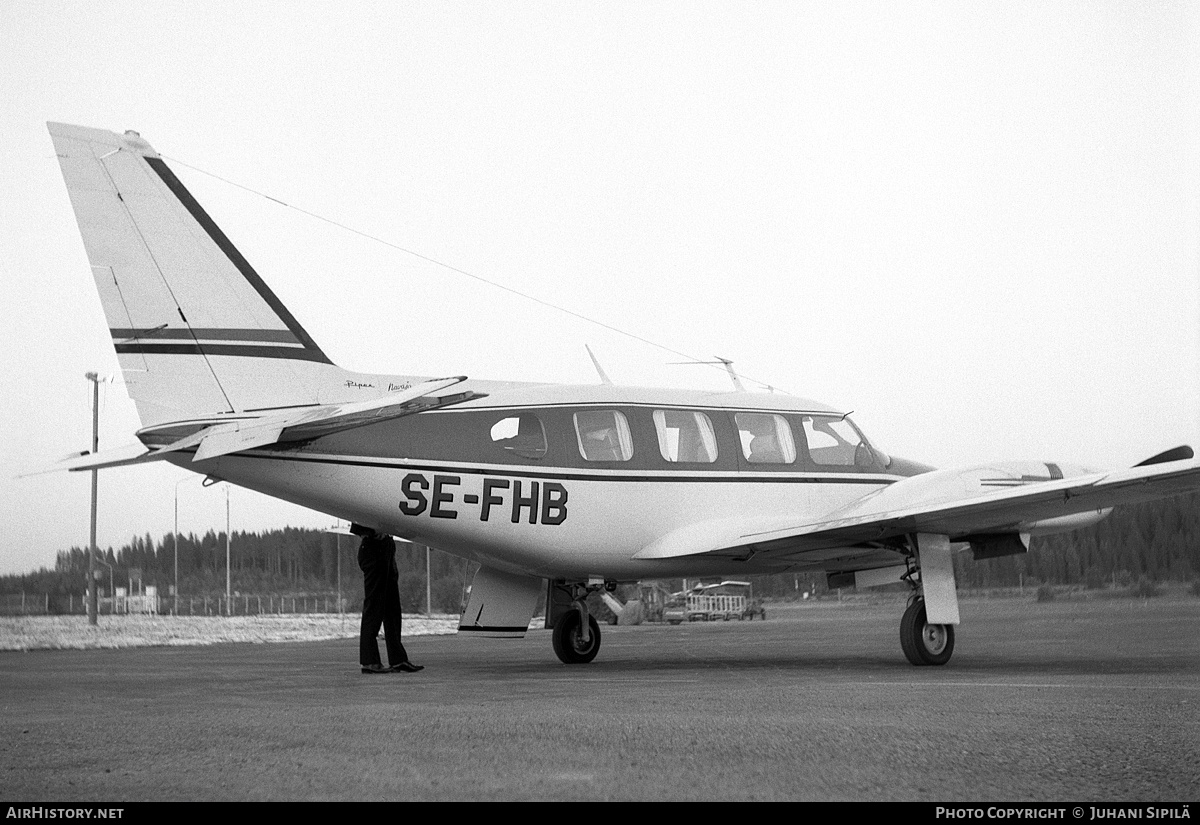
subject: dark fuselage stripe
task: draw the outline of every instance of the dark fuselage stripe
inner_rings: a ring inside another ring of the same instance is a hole
[[[506,404],[474,404],[433,411],[425,414],[453,414],[477,412],[503,411],[521,409],[539,410],[548,409],[573,409],[583,412],[621,408],[644,408],[658,410],[699,410],[707,413],[724,412],[733,414],[742,413],[754,413],[817,416],[832,419],[842,418],[844,414],[826,410],[790,409],[770,407],[737,406],[716,406],[709,404],[678,402],[660,402],[633,400],[619,400],[615,401],[600,400],[592,401],[518,402]]]
[[[133,353],[148,355],[193,355],[288,359],[330,363],[321,351],[307,348],[232,344],[165,344],[125,343],[114,345],[118,354]]]
[[[136,341],[143,344],[152,344],[157,341],[164,340],[231,341],[241,341],[265,344],[290,344],[303,345],[291,330],[215,328],[176,328],[176,329],[142,330],[127,328],[114,328],[110,330],[112,337],[119,343]]]
[[[578,481],[633,483],[763,483],[889,485],[897,480],[893,478],[775,474],[751,474],[735,473],[699,476],[682,474],[676,475],[618,475],[581,473],[577,471],[532,471],[516,466],[443,466],[415,463],[400,463],[383,459],[285,455],[273,452],[251,451],[236,456],[256,459],[378,468],[446,474],[506,476],[539,479]]]
[[[459,626],[458,632],[492,632],[521,633],[523,634],[528,632],[528,627],[512,626],[513,627],[497,626]]]
[[[305,360],[332,363],[226,236],[161,159],[146,157],[146,162],[159,176],[172,192],[256,291],[311,354]],[[268,356],[262,357],[297,357],[293,356]]]

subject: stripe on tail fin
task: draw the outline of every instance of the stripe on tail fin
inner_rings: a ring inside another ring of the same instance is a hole
[[[154,151],[139,135],[52,123],[48,124],[129,392],[145,427],[182,419],[327,402],[329,392],[344,377]]]

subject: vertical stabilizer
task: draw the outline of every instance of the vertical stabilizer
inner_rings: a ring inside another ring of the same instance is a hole
[[[144,426],[203,416],[318,403],[323,389],[341,374],[149,145],[135,131],[123,134],[50,122],[49,127],[126,383]]]

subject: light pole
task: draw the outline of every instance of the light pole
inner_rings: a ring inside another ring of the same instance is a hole
[[[341,520],[337,519],[332,527],[326,529],[324,532],[334,534],[335,538],[336,557],[337,610],[338,614],[342,614],[341,554],[341,539],[342,533]]]
[[[95,557],[98,551],[96,542],[97,524],[98,472],[94,468],[91,472],[90,544],[89,551],[87,608],[89,625],[97,626],[97,595],[95,581]],[[98,450],[98,386],[100,379],[97,373],[93,371],[85,374],[85,378],[93,383],[93,398],[92,421],[93,425],[92,450],[93,456]]]
[[[174,531],[175,535],[174,550],[174,592],[173,613],[177,614],[177,610],[179,597],[178,572],[178,551],[180,538],[178,512],[178,495],[179,485],[187,481],[191,480],[191,478],[184,478],[177,482],[175,486],[174,501]]]
[[[230,547],[231,538],[230,527],[230,485],[227,481],[226,492],[226,506],[227,526],[226,533],[226,570],[227,574],[226,599],[226,615],[231,615],[231,575],[230,560],[231,556]]]
[[[109,568],[110,576],[110,598],[111,602],[110,609],[110,615],[116,613],[114,574],[114,566],[110,564],[102,559],[96,559],[102,564]]]

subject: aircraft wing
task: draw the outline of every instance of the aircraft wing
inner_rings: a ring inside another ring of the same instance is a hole
[[[161,446],[153,447],[135,444],[96,453],[84,453],[59,462],[43,472],[62,470],[81,471],[143,463],[165,459],[172,453],[195,449],[194,461],[201,461],[240,451],[273,444],[295,442],[413,414],[429,409],[480,397],[479,393],[466,393],[450,396],[431,396],[435,392],[466,380],[464,375],[422,382],[410,388],[367,401],[316,406],[257,418],[235,421],[217,420],[186,436]]]
[[[946,534],[953,541],[968,541],[974,536],[1027,533],[1040,522],[1200,490],[1200,460],[1183,460],[1109,472],[1089,473],[1061,479],[1023,481],[1021,475],[1003,474],[992,468],[980,467],[962,471],[940,471],[908,478],[876,491],[818,520],[801,521],[783,514],[690,525],[645,546],[633,558],[650,559],[709,554],[743,558],[758,554],[789,556],[831,548],[873,544],[915,533]]]

